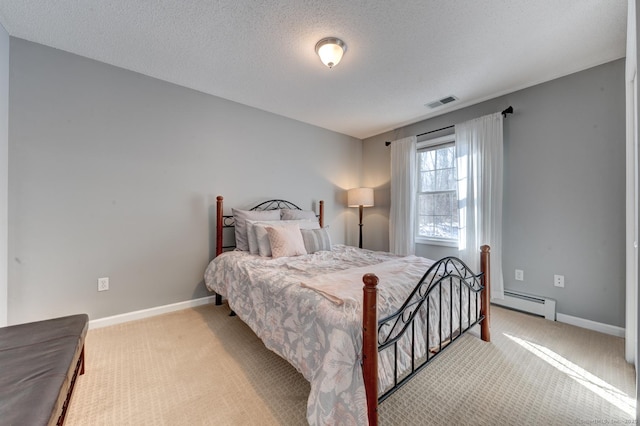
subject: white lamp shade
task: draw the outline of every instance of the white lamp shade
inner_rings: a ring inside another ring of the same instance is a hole
[[[324,64],[330,68],[338,64],[341,60],[343,55],[346,50],[346,44],[341,40],[333,37],[329,37],[319,41],[316,45],[316,52]]]
[[[370,207],[374,206],[374,193],[373,188],[356,188],[348,190],[347,196],[348,207],[357,207],[361,205],[364,207]]]

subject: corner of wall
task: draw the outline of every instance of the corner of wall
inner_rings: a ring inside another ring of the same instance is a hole
[[[0,326],[5,326],[8,322],[8,282],[7,278],[8,238],[8,131],[9,109],[9,54],[10,38],[8,33],[0,23]]]

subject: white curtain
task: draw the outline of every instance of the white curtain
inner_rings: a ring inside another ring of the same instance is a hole
[[[415,195],[417,178],[416,137],[412,136],[394,141],[391,145],[391,195],[389,236],[391,252],[401,255],[410,255],[415,253]]]
[[[459,207],[460,213],[459,246],[459,256],[474,272],[480,269],[479,253],[480,247],[486,244],[491,247],[491,298],[504,298],[502,267],[502,210],[503,188],[503,118],[501,113],[496,113],[455,125]]]

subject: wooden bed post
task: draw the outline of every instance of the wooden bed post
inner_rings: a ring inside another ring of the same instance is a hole
[[[216,223],[216,256],[218,256],[222,253],[223,241],[223,196],[217,196],[216,201],[217,199],[216,212],[217,216]]]
[[[369,425],[378,425],[378,341],[377,337],[378,333],[377,314],[377,287],[379,280],[375,274],[367,274],[363,276],[364,287],[363,312],[363,358],[362,365],[368,412]]]
[[[481,299],[481,314],[485,317],[481,325],[481,338],[483,341],[490,342],[490,264],[490,247],[484,244],[481,248],[480,262],[481,266],[481,272],[483,273],[484,287]]]
[[[216,209],[216,216],[217,214],[216,223],[216,257],[220,255],[223,251],[223,196],[217,196]],[[222,303],[222,295],[215,293],[215,305],[220,306]]]
[[[319,202],[319,222],[320,228],[323,228],[324,226],[324,202],[325,201],[321,200]]]

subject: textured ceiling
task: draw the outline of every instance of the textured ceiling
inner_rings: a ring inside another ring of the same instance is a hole
[[[310,0],[0,0],[0,22],[12,36],[47,45],[271,112],[359,138],[375,135],[422,119],[623,57],[625,53],[627,0],[404,0],[400,1]],[[331,70],[324,66],[314,52],[315,42],[326,36],[340,37],[349,47],[341,63]],[[423,105],[448,95],[454,95],[460,100],[433,111]]]

